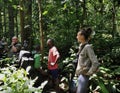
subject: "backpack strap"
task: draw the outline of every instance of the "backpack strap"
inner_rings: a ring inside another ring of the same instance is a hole
[[[79,56],[79,55],[84,48],[88,43],[85,43],[85,44],[81,46],[77,54],[77,59]]]

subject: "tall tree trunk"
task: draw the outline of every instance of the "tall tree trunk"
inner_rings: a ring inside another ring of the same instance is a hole
[[[5,0],[4,2],[4,6],[3,11],[3,15],[4,19],[3,17],[4,20],[3,25],[4,35],[3,33],[4,37],[7,33],[5,32],[7,32],[6,29],[7,28],[6,23],[6,8],[5,10],[6,5],[5,4]]]
[[[32,0],[25,0],[25,25],[24,29],[25,33],[24,31],[25,37],[24,41],[25,40],[29,41],[28,42],[28,49],[32,49],[32,40],[33,42],[32,37]]]
[[[75,0],[75,3],[76,7],[75,5],[76,11],[76,19],[80,21],[79,11],[80,9],[79,5],[80,1],[79,0]],[[78,22],[77,21],[76,28],[76,32],[78,32],[80,27],[80,23]]]
[[[18,16],[18,12],[16,10],[15,17],[15,26],[16,30],[15,28],[16,32],[16,36],[18,36],[18,18],[17,20]]]
[[[8,5],[8,9],[9,21],[9,34],[10,40],[14,35],[14,10],[12,6],[10,5]]]
[[[113,0],[113,4],[112,13],[112,32],[113,38],[116,32],[116,9],[115,4],[115,0]]]
[[[102,29],[104,28],[104,24],[103,21],[104,23],[103,18],[103,11],[104,7],[103,0],[99,0],[100,6],[101,6],[100,13],[102,20],[100,22],[100,27],[99,25],[100,29]]]
[[[82,9],[83,7],[83,11],[82,20],[81,27],[84,27],[86,25],[85,22],[87,16],[86,9],[86,0],[83,0],[83,4],[82,7],[83,5]]]
[[[24,13],[23,8],[24,0],[20,0],[19,2],[20,6],[20,27],[21,39],[22,44],[24,40],[25,40],[24,29]]]
[[[1,39],[3,35],[1,34],[3,34],[3,30],[2,21],[2,17],[1,12],[2,8],[0,6],[0,39]]]
[[[39,24],[40,36],[41,48],[42,61],[43,63],[44,51],[44,38],[42,26],[42,5],[41,7],[42,0],[38,0],[39,13]]]

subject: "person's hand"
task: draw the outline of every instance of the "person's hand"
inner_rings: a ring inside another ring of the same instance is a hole
[[[55,65],[55,62],[51,62],[50,65],[53,66]]]
[[[16,42],[12,42],[11,45],[13,46],[15,43]]]

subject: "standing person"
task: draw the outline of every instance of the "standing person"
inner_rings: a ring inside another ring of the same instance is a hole
[[[21,49],[21,45],[18,40],[19,39],[15,36],[13,37],[12,38],[12,42],[10,46],[9,45],[10,50],[8,56],[11,57],[12,57],[14,54],[17,58]]]
[[[58,51],[54,44],[54,40],[52,39],[48,39],[47,44],[49,48],[48,62],[48,67],[49,73],[52,77],[52,81],[55,87],[55,90],[59,93],[59,85],[58,72],[58,63],[57,63],[60,56]]]
[[[97,71],[99,64],[97,59],[94,53],[92,46],[89,44],[87,43],[89,42],[92,31],[92,29],[90,28],[83,28],[85,29],[81,29],[77,34],[77,39],[80,44],[81,42],[80,46],[80,50],[79,50],[80,52],[79,53],[78,62],[76,70],[76,74],[78,77],[78,83],[77,92],[75,93],[87,93],[87,91],[89,79],[90,76]]]
[[[40,46],[38,45],[36,45],[35,49],[36,53],[34,55],[34,63],[35,61],[34,66],[37,70],[38,69],[41,67],[41,63],[40,60],[41,62],[40,50]]]

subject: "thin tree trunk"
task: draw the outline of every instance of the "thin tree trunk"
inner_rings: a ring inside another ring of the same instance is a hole
[[[78,19],[80,21],[79,11],[80,9],[79,5],[80,1],[79,0],[75,0],[76,8],[76,19]],[[78,32],[80,27],[80,23],[77,23],[76,28],[76,32]]]
[[[82,20],[81,27],[84,27],[85,25],[85,21],[87,16],[86,9],[86,0],[83,0],[83,11]]]
[[[10,40],[14,35],[14,10],[12,6],[10,5],[9,4],[8,9],[9,21],[9,32]]]
[[[104,28],[103,17],[103,11],[104,7],[103,0],[99,0],[101,6],[100,13],[102,19],[100,23],[100,29],[103,29]]]
[[[116,12],[115,1],[113,1],[113,2],[112,15],[112,33],[113,37],[114,37],[116,30]]]
[[[40,36],[41,48],[42,61],[43,61],[44,51],[44,44],[43,41],[44,43],[44,38],[42,26],[42,5],[41,7],[42,0],[38,0],[39,13],[39,24]]]
[[[5,4],[5,0],[4,3],[3,15],[4,19],[3,17],[4,20],[3,25],[4,23],[3,27],[5,28],[3,28],[4,32],[4,36],[7,34],[6,31],[7,33],[6,28],[6,13]]]
[[[32,49],[32,40],[33,42],[32,35],[32,0],[25,0],[25,13],[24,11],[25,15],[25,25],[24,29],[25,33],[24,31],[25,35],[25,39],[23,39],[28,41],[28,49]]]
[[[2,20],[1,9],[3,8],[0,8],[0,40],[2,37],[3,31]]]
[[[18,18],[17,20],[18,16],[18,12],[16,10],[15,18],[16,26],[15,24],[16,30],[15,28],[16,32],[16,36],[18,36]]]
[[[24,33],[24,15],[23,6],[24,0],[20,0],[19,5],[20,3],[20,26],[21,38],[21,42],[23,42],[25,38]]]

